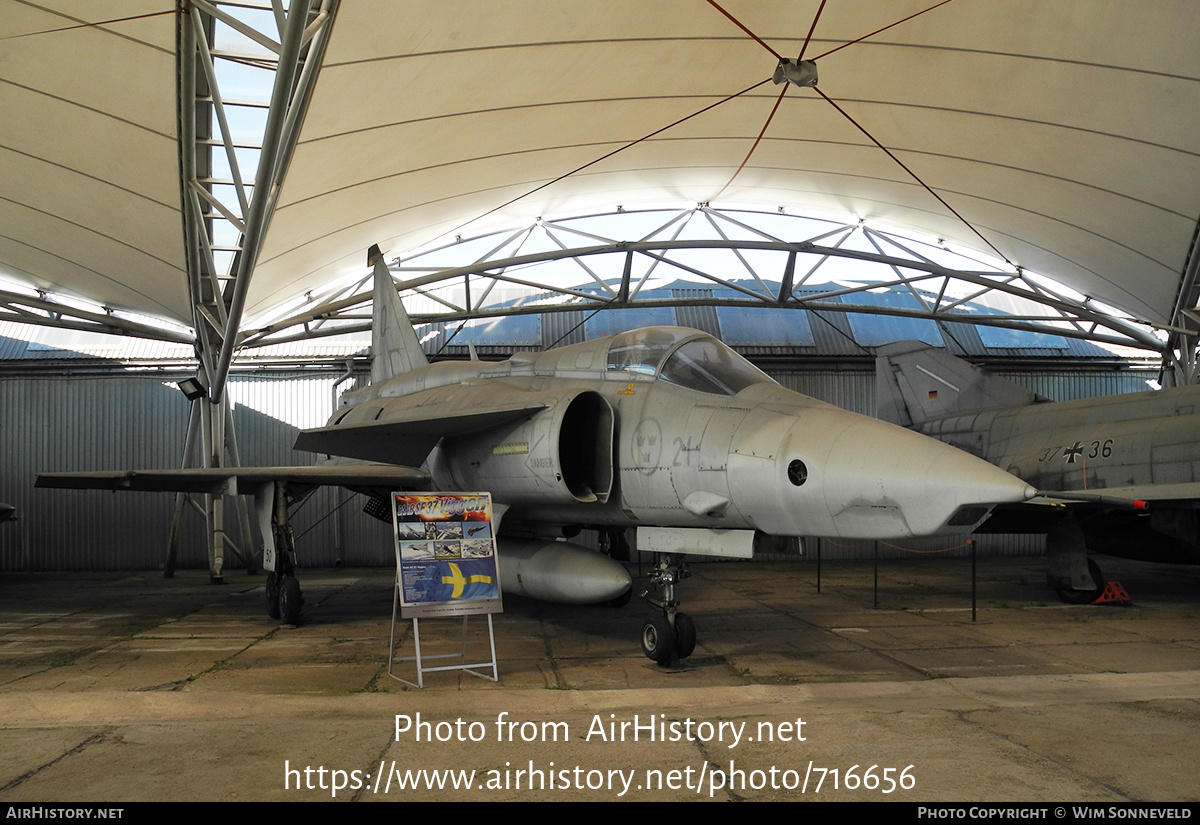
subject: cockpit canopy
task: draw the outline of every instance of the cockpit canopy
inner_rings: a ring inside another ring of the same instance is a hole
[[[724,344],[712,337],[686,328],[670,327],[651,327],[614,335],[609,348],[606,368],[609,374],[620,373],[654,378],[705,393],[733,396],[749,385],[774,381]]]

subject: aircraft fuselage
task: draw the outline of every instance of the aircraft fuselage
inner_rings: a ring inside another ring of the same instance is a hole
[[[947,417],[921,425],[920,431],[979,456],[1048,491],[1098,489],[1150,484],[1174,484],[1200,481],[1200,386],[1150,392],[1144,392]]]
[[[426,463],[437,489],[486,490],[516,518],[561,523],[748,529],[770,534],[889,538],[969,531],[985,516],[990,503],[1022,500],[1029,489],[990,465],[899,427],[854,414],[785,389],[709,335],[678,327],[653,327],[536,354],[521,353],[504,362],[431,363],[352,395],[321,433],[341,456],[403,463],[404,446],[388,447],[402,431],[418,436],[435,421],[441,434]],[[379,438],[339,439],[339,429],[378,431]]]
[[[1200,483],[1200,386],[1036,405],[945,417],[919,425],[919,431],[981,457],[1044,491],[1128,492],[1131,498],[1147,497],[1149,485],[1155,485],[1154,496],[1194,498],[1181,485]],[[1105,553],[1173,561],[1199,561],[1196,512],[1189,502],[1174,508],[1166,499],[1145,514],[1117,513],[1087,520],[1088,546]],[[1155,534],[1166,538],[1146,541]]]

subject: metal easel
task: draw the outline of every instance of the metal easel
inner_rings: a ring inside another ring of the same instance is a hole
[[[486,613],[490,656],[490,661],[467,663],[467,622],[469,615],[462,615],[462,632],[459,652],[428,655],[422,656],[419,618],[412,617],[414,656],[396,656],[396,627],[400,601],[401,573],[398,554],[397,561],[397,573],[393,596],[393,606],[389,655],[388,674],[391,678],[422,690],[425,673],[461,670],[475,676],[493,681],[499,681],[492,615]],[[411,662],[416,664],[416,683],[412,682],[397,675],[393,670],[396,662]],[[459,659],[457,664],[426,666],[425,661]],[[490,669],[491,675],[476,669]]]

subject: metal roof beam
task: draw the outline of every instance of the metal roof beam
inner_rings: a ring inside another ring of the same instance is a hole
[[[929,313],[915,309],[805,300],[789,301],[784,308],[844,314],[851,313],[903,317],[941,322],[987,326],[1100,342],[1123,347],[1132,346],[1127,338],[1101,332],[1086,332],[1020,316],[1013,317],[941,312]],[[458,322],[463,320],[610,309],[675,307],[685,304],[699,306],[763,308],[763,303],[757,300],[707,298],[638,300],[622,303],[590,296],[592,300],[558,304],[540,304],[445,314],[411,314],[413,324]],[[250,349],[328,336],[370,331],[370,321],[326,327],[318,331],[273,337],[265,333],[247,339],[242,348]],[[303,325],[291,324],[276,331]]]
[[[463,311],[427,316],[413,315],[414,320],[443,321],[572,310],[596,307],[669,306],[687,303],[735,306],[774,306],[922,318],[936,321],[990,325],[1081,338],[1160,351],[1163,343],[1131,322],[1111,317],[1045,289],[1014,285],[1014,274],[951,270],[919,255],[915,260],[884,254],[877,245],[875,253],[822,246],[807,242],[723,240],[669,240],[615,243],[513,256],[505,259],[477,261],[463,267],[428,272],[398,284],[399,288],[416,290],[432,298],[423,288],[472,276],[497,282],[511,283],[574,299],[570,306],[499,307],[485,310],[479,302]],[[866,261],[887,267],[896,278],[867,282],[806,296],[794,292],[765,295],[670,258],[670,251],[715,249],[786,251],[782,269],[793,271],[799,254],[818,256],[821,261],[836,257]],[[505,273],[515,267],[608,254],[623,254],[627,269],[633,255],[642,255],[745,295],[742,299],[677,299],[665,302],[639,300],[629,285],[630,275],[624,275],[617,291],[608,286],[609,295],[597,295],[571,287],[557,287]],[[836,299],[884,286],[907,285],[930,280],[941,281],[938,295],[944,295],[946,285],[952,280],[980,287],[972,293],[977,297],[992,290],[1045,306],[1052,313],[1044,317],[981,315],[952,311],[963,303],[957,300],[944,306],[919,309],[846,304]],[[336,319],[340,313],[371,300],[370,293],[361,292],[344,299],[324,302],[317,310],[298,314],[250,333],[240,342],[245,348],[294,338],[278,335],[291,327]]]
[[[41,298],[0,290],[0,320],[8,320],[37,325],[58,327],[180,343],[191,344],[194,339],[185,332],[141,323],[110,313],[96,313]]]

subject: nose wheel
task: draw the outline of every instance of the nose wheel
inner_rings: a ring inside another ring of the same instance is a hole
[[[669,660],[674,647],[675,640],[673,627],[665,617],[658,616],[653,618],[643,626],[641,639],[643,652],[648,658],[661,664]]]
[[[640,595],[661,611],[662,615],[650,619],[642,628],[641,640],[643,653],[662,667],[674,667],[694,653],[697,638],[695,624],[687,614],[678,611],[679,603],[675,597],[675,584],[691,575],[686,565],[677,554],[667,554],[659,557],[650,579],[650,587]],[[655,598],[650,595],[652,590],[658,590],[662,598]]]

